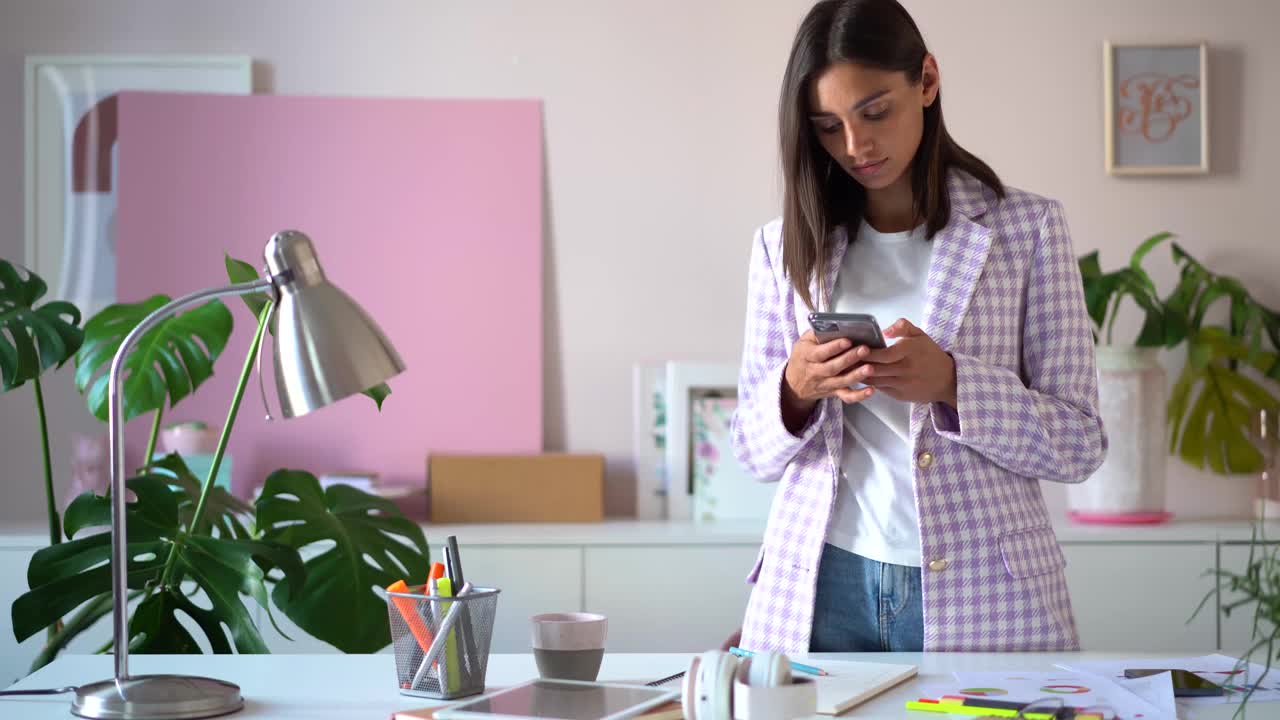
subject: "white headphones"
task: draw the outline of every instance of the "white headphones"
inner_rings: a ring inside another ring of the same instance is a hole
[[[791,684],[790,662],[784,654],[767,651],[757,653],[752,657],[739,660],[735,655],[718,650],[711,650],[698,655],[692,660],[682,683],[682,709],[686,720],[734,720],[735,680],[752,688],[771,688]]]

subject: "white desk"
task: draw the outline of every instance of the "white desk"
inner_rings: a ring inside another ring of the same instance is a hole
[[[198,656],[132,655],[130,668],[136,675],[162,672],[207,675],[239,684],[246,699],[245,709],[231,718],[242,719],[387,720],[393,711],[431,706],[434,702],[397,693],[393,656],[384,654],[337,656],[301,655],[230,655]],[[1068,660],[1080,661],[1161,656],[1148,653],[938,654],[894,653],[867,655],[845,654],[819,654],[812,657],[914,664],[920,667],[920,676],[849,712],[852,717],[872,719],[938,720],[946,715],[906,712],[903,703],[918,696],[916,685],[948,680],[952,671],[1051,670],[1054,662]],[[13,686],[17,689],[69,686],[103,679],[111,675],[111,656],[67,655]],[[607,654],[599,679],[632,682],[667,676],[685,668],[690,654]],[[19,700],[0,697],[0,718],[31,720],[70,717],[71,694]],[[489,687],[515,684],[537,675],[531,654],[502,654],[492,656],[487,677]],[[1219,705],[1180,716],[1197,720],[1223,720],[1230,718],[1236,706]],[[1280,704],[1250,706],[1249,718],[1280,717]]]

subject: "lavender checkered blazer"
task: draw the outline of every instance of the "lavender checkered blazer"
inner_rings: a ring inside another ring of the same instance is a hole
[[[913,406],[910,420],[923,557],[924,648],[928,651],[1047,651],[1079,648],[1064,571],[1064,562],[1037,481],[1081,482],[1100,465],[1108,444],[1098,413],[1094,348],[1077,266],[1060,203],[1010,188],[1004,201],[967,174],[953,172],[947,184],[953,210],[949,224],[935,236],[922,329],[955,358],[959,412],[941,404]],[[809,647],[817,570],[834,502],[842,453],[842,408],[838,398],[821,400],[798,438],[783,426],[779,403],[781,379],[792,346],[808,324],[804,306],[783,274],[779,220],[757,231],[751,257],[748,309],[733,442],[738,460],[763,482],[779,481],[759,557],[747,580],[754,583],[743,626],[743,647],[805,653]],[[837,232],[825,287],[832,287],[848,241],[843,232]]]

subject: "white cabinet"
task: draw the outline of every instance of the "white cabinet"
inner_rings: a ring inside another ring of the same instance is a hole
[[[618,652],[693,652],[719,647],[726,637],[740,626],[751,587],[744,582],[756,556],[757,545],[711,545],[713,546],[593,547],[586,548],[585,610],[605,614],[609,619],[607,649]]]
[[[1232,609],[1230,616],[1219,615],[1220,629],[1220,649],[1229,654],[1237,654],[1242,653],[1254,645],[1256,641],[1252,640],[1254,615],[1257,607],[1257,602],[1249,602]],[[1224,570],[1244,574],[1249,563],[1250,549],[1247,544],[1232,543],[1219,545],[1219,566]],[[1219,600],[1221,606],[1225,606],[1244,599],[1245,596],[1224,589]],[[1254,551],[1255,563],[1260,558],[1264,548],[1260,547]],[[1277,545],[1270,545],[1265,548],[1270,552],[1277,552]],[[1259,653],[1265,653],[1265,647]],[[1262,630],[1267,629],[1264,623]]]
[[[1188,623],[1201,599],[1213,588],[1212,580],[1204,574],[1216,568],[1215,545],[1211,543],[1108,543],[1104,544],[1063,544],[1067,562],[1066,572],[1083,650],[1091,651],[1167,651],[1194,654],[1206,653],[1217,647],[1216,607],[1212,601]]]
[[[45,632],[38,633],[20,644],[15,640],[12,624],[12,603],[27,590],[27,569],[31,558],[40,546],[25,547],[11,544],[0,548],[0,687],[6,687],[17,679],[25,676],[47,637]],[[93,653],[102,648],[111,638],[112,631],[109,613],[73,640],[64,651],[72,653]],[[66,616],[71,617],[74,611]]]
[[[27,566],[36,548],[2,548],[0,552],[0,611],[0,666],[0,687],[5,687],[27,674],[30,664],[40,649],[45,638],[45,633],[38,633],[19,645],[14,638],[11,612],[12,602],[27,590],[26,576]]]

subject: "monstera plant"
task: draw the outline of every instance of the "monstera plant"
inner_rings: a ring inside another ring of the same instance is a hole
[[[234,327],[231,312],[216,300],[163,321],[148,331],[126,357],[122,399],[125,419],[153,414],[144,465],[126,484],[133,498],[127,506],[130,598],[138,602],[129,624],[130,648],[140,652],[268,652],[249,605],[260,606],[273,626],[280,612],[306,632],[347,652],[372,652],[390,643],[384,603],[371,589],[400,579],[426,577],[429,550],[421,528],[404,517],[391,501],[342,485],[322,489],[313,474],[286,468],[269,474],[258,499],[250,505],[214,484],[259,347],[268,329],[271,297],[260,295],[244,298],[257,324],[207,476],[195,478],[179,454],[152,459],[163,412],[197,390],[211,375]],[[140,303],[110,305],[79,328],[79,311],[62,301],[35,306],[47,287],[38,277],[0,260],[0,330],[0,363],[6,392],[34,380],[44,449],[51,543],[34,555],[28,568],[28,590],[12,606],[13,629],[18,642],[46,629],[50,638],[33,664],[33,670],[51,661],[72,639],[111,612],[110,539],[110,497],[88,492],[71,501],[62,518],[57,517],[48,458],[48,436],[38,381],[40,374],[75,357],[77,385],[95,418],[106,419],[106,372],[124,337],[170,298],[159,294]],[[227,257],[227,275],[235,283],[257,276],[250,265]],[[382,385],[364,392],[380,406],[391,390]],[[334,608],[341,608],[344,622],[333,622]],[[199,639],[186,628],[199,628]]]
[[[1259,409],[1274,409],[1280,404],[1270,387],[1280,376],[1280,315],[1257,301],[1238,279],[1212,272],[1177,243],[1170,242],[1172,257],[1179,270],[1179,280],[1171,292],[1161,298],[1150,276],[1141,268],[1144,258],[1154,248],[1174,236],[1163,232],[1142,242],[1134,252],[1128,266],[1109,273],[1102,272],[1096,251],[1079,259],[1087,307],[1101,337],[1111,343],[1117,312],[1124,298],[1131,298],[1145,313],[1136,346],[1172,348],[1186,343],[1186,363],[1171,391],[1166,410],[1169,450],[1187,463],[1223,474],[1252,473],[1261,470],[1263,458],[1248,436],[1249,423]],[[1225,301],[1226,323],[1212,321],[1213,309]]]

